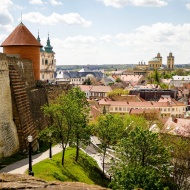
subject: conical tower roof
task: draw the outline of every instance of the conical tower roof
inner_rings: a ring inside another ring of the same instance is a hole
[[[13,30],[13,31],[5,40],[1,45],[2,47],[7,46],[23,46],[21,45],[27,46],[25,45],[32,46],[36,46],[40,47],[42,46],[39,42],[27,28],[22,22]]]

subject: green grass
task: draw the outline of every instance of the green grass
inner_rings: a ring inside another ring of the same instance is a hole
[[[47,159],[41,162],[40,162],[33,166],[33,170],[35,177],[41,178],[47,181],[53,181],[57,180],[62,181],[72,181],[83,182],[89,184],[95,184],[108,187],[109,181],[110,180],[106,179],[102,180],[102,173],[97,164],[96,161],[81,151],[80,150],[79,159],[77,163],[75,160],[75,148],[70,148],[70,147],[66,149],[65,156],[65,163],[63,167],[61,164],[62,153],[56,154],[58,155],[54,155],[52,159]]]

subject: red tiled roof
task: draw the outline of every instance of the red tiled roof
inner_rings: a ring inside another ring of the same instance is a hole
[[[143,102],[135,102],[125,101],[127,102],[121,101],[113,101],[103,98],[105,99],[101,99],[99,102],[100,105],[106,105],[119,106],[134,107],[139,107],[137,108],[144,107],[167,107],[171,106],[171,104],[168,104],[168,102],[151,102],[147,101]],[[174,100],[172,102],[172,106],[173,105],[178,106],[185,106],[185,104],[183,103],[178,102]]]
[[[190,120],[188,119],[177,118],[173,121],[172,122],[172,118],[169,118],[167,122],[165,124],[162,130],[160,131],[163,133],[167,133],[169,134],[182,136],[186,137],[188,136],[189,138],[190,132]]]
[[[130,114],[137,114],[150,113],[156,113],[154,114],[159,113],[160,113],[160,110],[158,109],[142,109],[144,108],[140,109],[133,109],[133,107],[130,111]]]
[[[91,89],[93,87],[90,85],[78,85],[81,90],[83,91],[87,91]]]
[[[112,90],[110,86],[93,86],[90,90],[90,92],[111,92]]]
[[[125,101],[127,102],[121,101],[112,101],[105,99],[101,99],[99,102],[100,105],[106,105],[119,106],[136,107],[161,107],[165,106],[164,107],[168,106],[167,102],[147,102],[149,101],[143,102],[135,102]]]
[[[5,40],[1,45],[2,47],[7,46],[12,46],[19,45],[19,46],[23,45],[36,46],[40,47],[42,46],[29,30],[27,29],[25,25],[21,22],[13,31]]]

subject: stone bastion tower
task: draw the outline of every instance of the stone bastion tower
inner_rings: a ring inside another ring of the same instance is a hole
[[[42,45],[40,43],[26,27],[22,22],[21,22],[5,40],[1,45],[3,48],[3,53],[7,54],[8,56],[31,60],[33,64],[33,67],[35,80],[40,80],[40,47],[42,47]]]
[[[40,94],[44,95],[43,89],[36,89],[36,85],[35,81],[40,79],[40,47],[43,47],[26,27],[22,22],[21,22],[5,40],[1,45],[3,48],[3,53],[0,53],[0,74],[0,81],[3,82],[3,86],[1,86],[0,91],[4,92],[2,99],[4,100],[0,102],[1,111],[0,112],[1,119],[0,126],[0,135],[2,142],[0,140],[0,157],[4,156],[8,156],[12,154],[19,149],[22,151],[27,151],[27,139],[28,135],[32,135],[34,139],[33,142],[33,147],[35,150],[38,145],[37,140],[37,123],[40,119],[39,115],[35,117],[33,113],[37,113],[40,108],[34,108],[38,105],[36,100],[40,99]],[[46,98],[42,97],[43,102],[42,105],[45,103]],[[11,116],[7,119],[8,115]],[[16,130],[14,129],[16,124]],[[2,88],[4,86],[7,88]],[[8,108],[5,110],[6,106]]]

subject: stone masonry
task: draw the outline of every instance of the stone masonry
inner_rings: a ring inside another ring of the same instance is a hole
[[[0,157],[5,157],[11,155],[19,150],[19,143],[16,126],[15,125],[13,121],[12,103],[11,96],[10,84],[9,75],[8,64],[6,60],[4,55],[0,55]]]

